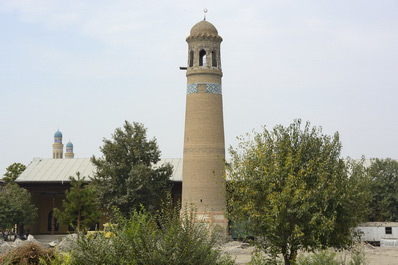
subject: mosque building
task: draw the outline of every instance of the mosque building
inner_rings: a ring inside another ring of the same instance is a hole
[[[169,162],[174,168],[171,179],[173,183],[172,195],[175,200],[181,200],[183,205],[196,205],[198,217],[209,225],[219,225],[227,232],[225,188],[225,148],[221,81],[222,77],[220,47],[222,40],[213,24],[204,20],[193,26],[186,40],[188,44],[188,66],[180,68],[186,71],[187,80],[186,93],[186,108],[183,159],[179,158],[161,159],[155,167]],[[38,209],[38,221],[29,227],[31,234],[66,233],[69,227],[58,224],[53,215],[53,208],[62,208],[62,201],[65,197],[65,191],[70,188],[69,178],[78,172],[87,179],[94,176],[95,168],[89,158],[74,158],[73,143],[67,142],[64,155],[63,136],[59,130],[54,133],[54,142],[52,146],[52,158],[34,158],[16,181],[19,185],[30,191],[32,195],[32,201]]]

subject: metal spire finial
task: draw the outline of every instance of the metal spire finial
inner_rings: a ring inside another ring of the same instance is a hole
[[[204,11],[204,20],[206,20],[206,13],[208,12],[207,8],[204,8],[203,13]]]

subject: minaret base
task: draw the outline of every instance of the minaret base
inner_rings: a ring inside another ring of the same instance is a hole
[[[223,242],[227,240],[229,233],[228,220],[225,215],[225,211],[195,211],[197,212],[193,212],[193,216],[196,222],[200,224],[205,226],[211,232],[219,232],[220,236],[219,240]],[[181,216],[188,214],[190,217],[190,213],[183,210],[181,212]]]
[[[200,212],[196,212],[196,216],[199,222],[204,223],[210,228],[212,229],[217,227],[217,226],[222,229],[224,233],[228,233],[228,221],[223,211],[219,212],[213,211],[204,211]]]

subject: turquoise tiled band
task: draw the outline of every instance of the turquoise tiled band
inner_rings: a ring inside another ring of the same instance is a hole
[[[220,94],[221,96],[222,92],[222,89],[220,84],[214,83],[190,83],[192,84],[187,84],[187,94],[191,94],[198,93],[198,85],[201,84],[206,84],[206,93]]]

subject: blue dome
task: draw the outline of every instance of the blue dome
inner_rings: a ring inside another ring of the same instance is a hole
[[[62,133],[58,130],[59,131],[55,132],[54,137],[58,137],[62,138]]]
[[[66,148],[73,148],[73,144],[70,142],[69,141],[66,145]]]

